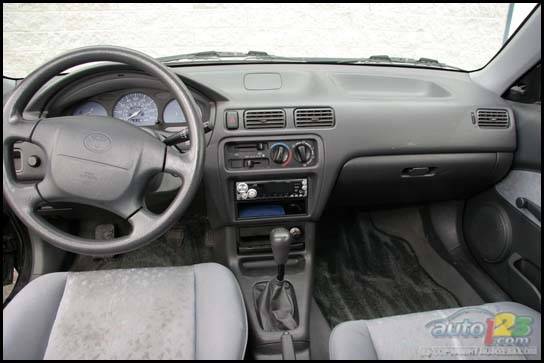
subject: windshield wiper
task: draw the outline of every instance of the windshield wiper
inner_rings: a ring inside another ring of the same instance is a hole
[[[454,70],[465,71],[463,69],[442,63],[435,59],[427,58],[422,57],[418,59],[399,57],[391,57],[387,55],[374,55],[367,58],[355,58],[339,60],[338,64],[339,63],[356,64],[389,64],[393,65],[404,64],[431,68],[450,69]]]
[[[464,71],[463,69],[441,63],[434,59],[426,58],[421,58],[417,59],[397,57],[391,57],[387,55],[374,55],[367,58],[333,58],[311,57],[284,57],[271,55],[264,51],[232,52],[215,51],[213,50],[200,52],[176,55],[158,58],[158,60],[164,63],[178,63],[182,64],[192,62],[223,62],[227,63],[238,62],[249,62],[253,61],[264,62],[279,62],[302,63],[327,64],[359,64],[370,65],[377,64],[382,65],[386,64],[395,65],[407,65],[430,68],[441,69],[447,69],[460,71]]]
[[[281,57],[270,55],[266,52],[262,51],[248,51],[247,53],[239,52],[229,52],[217,51],[211,50],[213,51],[207,51],[192,53],[169,56],[157,58],[160,61],[164,63],[185,61],[218,60],[227,59],[234,60],[232,59],[249,60],[289,60],[290,58]]]

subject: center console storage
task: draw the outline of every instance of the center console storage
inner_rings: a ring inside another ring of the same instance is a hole
[[[237,250],[239,255],[247,255],[263,253],[272,253],[272,251],[269,236],[271,230],[270,226],[254,226],[250,227],[239,227],[237,235]],[[290,251],[303,251],[305,247],[305,240],[304,227],[302,223],[287,223],[281,225],[286,228],[287,228],[291,236],[291,240]]]

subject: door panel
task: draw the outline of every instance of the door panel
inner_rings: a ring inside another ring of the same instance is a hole
[[[541,173],[536,171],[522,170],[512,170],[504,179],[495,186],[495,190],[499,193],[501,197],[514,207],[527,218],[533,222],[539,227],[541,226],[541,222],[532,208],[521,208],[517,205],[519,198],[524,198],[527,203],[532,203],[540,208],[541,200]]]
[[[505,199],[501,195],[495,188],[481,194],[467,202],[463,222],[465,240],[471,251],[485,271],[508,293],[513,300],[522,303],[540,311],[541,291],[541,227],[530,219],[517,208]]]
[[[517,82],[503,97],[517,102],[509,101],[516,119],[517,146],[512,169],[507,176],[491,189],[468,200],[464,211],[463,224],[464,237],[471,251],[479,263],[513,300],[527,305],[539,311],[541,310],[541,131],[541,106],[540,65],[537,65]]]
[[[510,105],[513,109],[516,117],[518,141],[518,148],[515,154],[514,165],[514,169],[536,170],[541,171],[541,104],[526,104],[514,102],[510,102]]]

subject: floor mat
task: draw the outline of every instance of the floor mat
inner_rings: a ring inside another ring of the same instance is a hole
[[[396,236],[400,236],[408,242],[418,258],[420,264],[423,268],[433,279],[436,283],[445,288],[454,295],[462,306],[474,306],[484,304],[485,302],[468,282],[462,276],[455,267],[441,257],[433,248],[423,225],[423,221],[419,208],[415,207],[408,207],[391,210],[371,212],[371,219],[375,227],[386,234]]]
[[[324,217],[319,225],[316,257],[315,285],[314,296],[331,328],[343,321],[376,318],[459,306],[457,299],[449,291],[437,284],[419,264],[416,254],[405,240],[385,234],[375,227],[368,214],[360,212],[343,211],[333,215]]]
[[[204,242],[205,224],[205,220],[198,218],[183,220],[169,232],[157,240],[152,242],[146,246],[135,251],[112,257],[100,258],[78,255],[75,260],[70,270],[73,271],[86,271],[127,268],[161,267],[191,265],[199,263],[211,262],[213,259],[212,249],[205,246]]]

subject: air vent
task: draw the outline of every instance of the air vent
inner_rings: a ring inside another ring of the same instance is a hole
[[[478,109],[476,112],[477,123],[480,128],[508,128],[510,124],[508,111],[504,110],[496,109]]]
[[[278,128],[284,128],[286,124],[286,119],[285,112],[280,109],[274,109],[270,110],[248,110],[244,112],[244,123],[246,129],[255,129]]]
[[[300,108],[295,110],[294,119],[295,117],[295,127],[330,127],[334,126],[335,122],[334,113],[332,108]]]

